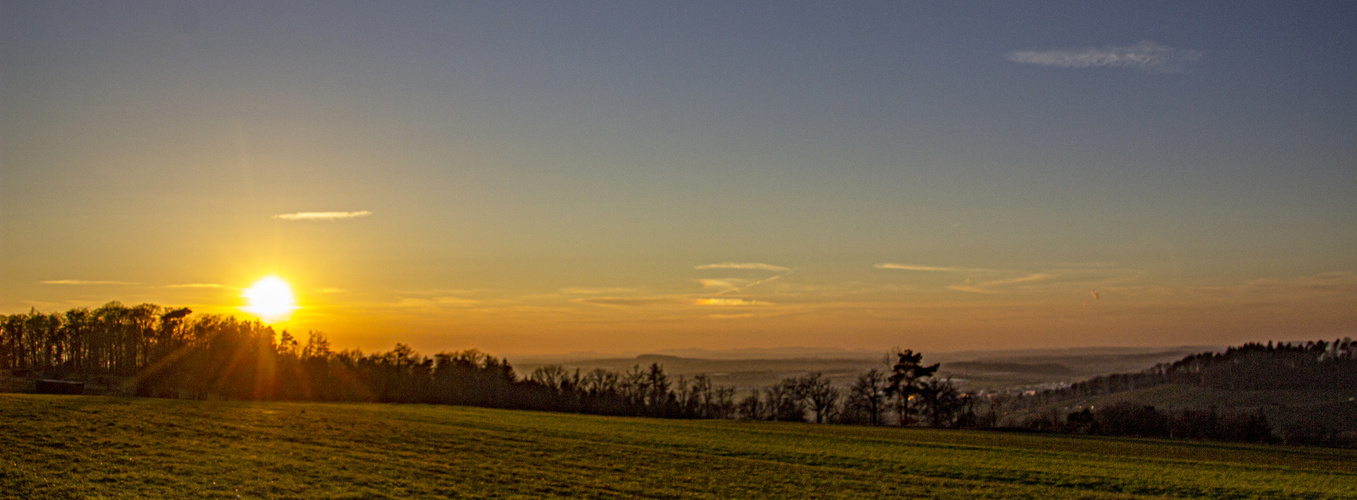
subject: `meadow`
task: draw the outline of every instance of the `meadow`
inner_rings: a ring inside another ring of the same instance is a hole
[[[763,422],[623,418],[426,405],[210,401],[0,393],[0,495],[9,498],[437,498],[524,497],[625,498],[850,498],[895,497],[979,498],[1121,498],[1150,497],[1269,498],[1357,498],[1357,451],[1321,448],[920,429],[880,428]]]

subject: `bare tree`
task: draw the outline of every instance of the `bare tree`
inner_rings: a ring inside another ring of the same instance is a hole
[[[646,387],[646,405],[652,415],[661,415],[666,412],[668,403],[671,396],[669,379],[662,366],[653,362],[644,374]]]
[[[931,378],[920,383],[918,393],[920,401],[921,412],[928,417],[930,425],[935,428],[950,427],[955,420],[962,407],[963,402],[961,394],[949,380],[940,380],[936,378]]]
[[[769,416],[765,410],[765,404],[760,398],[760,391],[756,389],[738,403],[737,410],[738,418],[746,420],[767,420]]]
[[[568,384],[570,372],[560,365],[546,365],[537,368],[529,375],[528,379],[552,390],[559,391]]]
[[[714,397],[712,403],[709,404],[710,418],[734,418],[736,411],[736,407],[734,399],[735,391],[735,387],[725,386],[719,386],[714,389]]]
[[[629,371],[622,376],[619,386],[620,392],[627,403],[632,406],[639,408],[644,407],[647,392],[646,375],[640,368],[639,365],[634,365]]]
[[[694,416],[701,418],[714,418],[715,408],[715,397],[712,384],[709,378],[704,374],[694,375],[691,393],[689,400],[684,403],[685,410],[690,412]]]
[[[591,394],[599,395],[616,393],[618,389],[619,377],[617,373],[606,370],[602,368],[596,368],[585,375],[582,380],[582,389]]]
[[[815,423],[825,423],[835,412],[840,396],[839,390],[834,386],[829,378],[825,377],[819,371],[802,377],[799,381],[801,395],[808,404],[810,409],[815,415]]]
[[[855,413],[866,416],[867,423],[874,425],[882,425],[882,417],[887,408],[888,388],[885,374],[878,369],[874,368],[858,376],[850,391],[848,397],[847,406]]]
[[[800,378],[793,377],[784,379],[777,384],[765,389],[766,399],[766,411],[772,420],[783,421],[805,421],[805,410],[803,388]]]

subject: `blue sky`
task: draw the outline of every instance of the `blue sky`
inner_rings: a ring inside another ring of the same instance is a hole
[[[1229,342],[1351,333],[1357,316],[1357,145],[1357,6],[1349,2],[714,3],[6,2],[0,19],[0,227],[8,236],[0,244],[0,312],[146,301],[238,314],[241,287],[270,272],[292,280],[305,307],[289,327],[322,329],[341,342],[373,349],[407,336],[428,350],[474,345],[509,351],[808,345],[971,347]],[[274,217],[304,212],[365,213],[323,221]],[[1086,312],[1091,290],[1102,290],[1094,305],[1116,311]]]

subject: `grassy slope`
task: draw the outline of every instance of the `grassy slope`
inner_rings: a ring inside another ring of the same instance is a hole
[[[1131,496],[1357,498],[1357,452],[1349,450],[921,430],[720,421],[664,421],[415,405],[218,402],[0,394],[0,496],[27,498],[202,497],[294,497],[323,498],[523,496],[610,497],[986,497],[1124,497]]]

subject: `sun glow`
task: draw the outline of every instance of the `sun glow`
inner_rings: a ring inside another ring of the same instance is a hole
[[[287,321],[298,307],[295,297],[289,284],[279,277],[271,275],[260,279],[251,286],[243,291],[242,296],[248,301],[248,305],[241,309],[259,316],[260,320],[269,323],[274,323]]]

